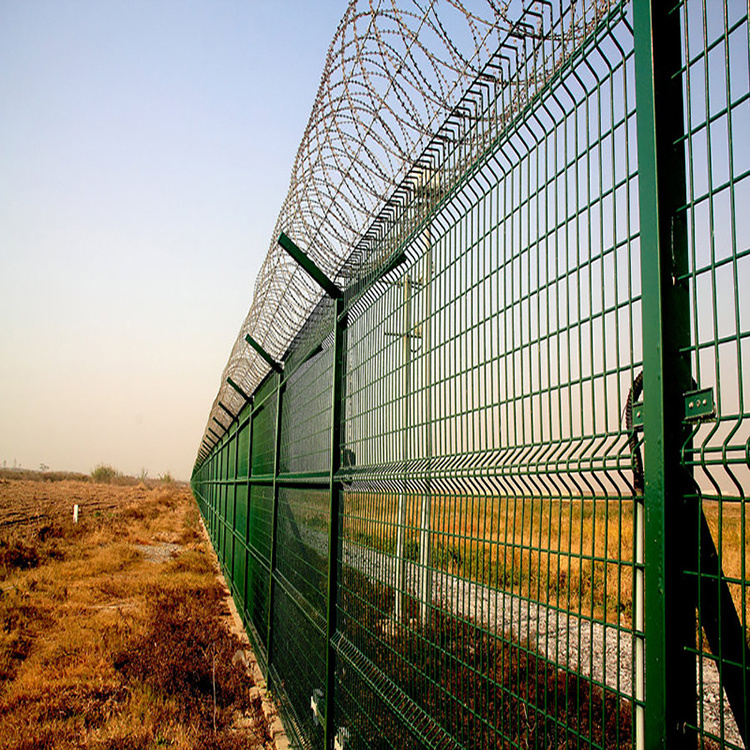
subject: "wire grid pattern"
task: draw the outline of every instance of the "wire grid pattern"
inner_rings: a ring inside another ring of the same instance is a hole
[[[289,190],[278,217],[266,259],[256,281],[253,302],[230,355],[199,451],[203,455],[214,442],[209,431],[214,418],[224,419],[221,403],[235,415],[243,407],[242,397],[226,383],[227,376],[251,394],[268,372],[267,362],[246,347],[245,335],[249,333],[278,361],[284,359],[297,334],[321,299],[320,289],[275,243],[282,230],[305,249],[324,272],[344,287],[368,259],[367,242],[358,249],[364,253],[351,254],[438,129],[482,71],[504,37],[534,40],[554,7],[540,4],[541,10],[522,28],[513,19],[520,14],[520,2],[501,3],[494,0],[350,0],[329,49],[317,96],[293,166]],[[558,39],[547,39],[544,66],[533,73],[541,82],[553,66],[571,54],[586,31],[615,0],[572,4]],[[535,80],[516,87],[514,97],[528,97],[539,82]]]
[[[325,620],[320,621],[315,615],[315,610],[310,610],[304,598],[287,585],[277,585],[273,615],[274,643],[272,655],[274,684],[285,686],[280,701],[287,724],[291,723],[304,748],[322,747],[322,721],[325,711],[325,655],[326,651]],[[315,701],[316,712],[310,708]]]
[[[642,385],[642,303],[633,27],[630,5],[600,4],[578,24],[573,10],[533,3],[485,69],[502,78],[509,54],[529,97],[520,99],[512,84],[493,87],[480,75],[349,258],[340,455],[331,455],[330,396],[335,390],[332,305],[317,304],[286,357],[284,374],[266,378],[216,448],[197,463],[193,486],[245,617],[281,697],[283,708],[303,747],[321,747],[324,720],[334,715],[329,744],[341,747],[637,747],[642,745],[644,629],[642,592],[643,436],[635,422]],[[685,154],[687,193],[673,225],[684,222],[689,262],[676,281],[690,287],[691,359],[696,392],[716,394],[716,419],[691,422],[681,461],[695,476],[694,524],[700,553],[682,577],[694,581],[698,620],[695,648],[687,648],[696,670],[699,709],[684,725],[699,741],[740,748],[748,723],[745,498],[750,462],[745,366],[750,337],[743,283],[750,236],[741,202],[750,182],[747,142],[736,135],[750,116],[747,6],[696,1],[675,6],[682,24],[685,139],[676,144]],[[248,538],[244,592],[237,555],[242,523],[239,445],[251,414]],[[338,576],[334,635],[327,640],[325,577]],[[328,707],[326,651],[335,653],[334,704]],[[338,546],[329,549],[331,508],[340,508]],[[339,469],[330,488],[321,475],[331,466]],[[564,51],[544,58],[546,44]]]
[[[251,471],[253,475],[270,475],[274,473],[276,460],[275,437],[277,413],[277,395],[275,391],[264,398],[262,394],[257,400],[258,404],[254,410],[252,423],[253,439],[251,445]]]
[[[329,495],[326,491],[303,489],[279,488],[278,547],[277,566],[280,573],[291,586],[304,597],[309,606],[316,610],[321,620],[325,623],[327,594],[326,589],[328,556]]]
[[[741,2],[716,3],[693,1],[678,5],[683,41],[682,71],[685,136],[676,146],[685,151],[687,199],[675,219],[685,227],[688,267],[677,281],[687,283],[690,291],[691,334],[689,351],[695,388],[715,396],[716,419],[694,424],[683,453],[683,463],[693,472],[696,485],[695,524],[700,552],[696,565],[688,566],[687,575],[696,582],[698,603],[697,643],[699,692],[724,705],[719,724],[711,721],[708,703],[702,701],[695,726],[701,742],[713,740],[726,747],[743,747],[736,725],[749,727],[748,682],[750,659],[747,644],[750,574],[746,567],[750,548],[746,500],[750,481],[750,290],[750,165],[750,78],[748,4]]]
[[[345,444],[356,454],[356,468],[345,472],[355,482],[345,501],[343,561],[358,560],[360,571],[392,593],[358,611],[342,607],[343,633],[357,650],[406,690],[414,705],[440,712],[460,746],[490,747],[499,734],[521,741],[528,731],[523,722],[543,726],[535,741],[545,746],[574,741],[619,747],[631,738],[631,719],[620,714],[612,697],[633,699],[633,489],[630,450],[621,417],[642,356],[635,332],[640,326],[637,201],[632,36],[624,19],[600,37],[539,101],[531,117],[507,134],[443,209],[413,237],[407,269],[399,281],[383,286],[374,303],[349,324]],[[539,688],[530,678],[502,687],[489,662],[477,667],[475,659],[536,659],[538,654],[586,678],[535,706],[528,696]],[[393,725],[357,735],[356,747],[398,747],[410,733],[404,710],[394,710]],[[561,717],[569,690],[587,696],[589,718]],[[343,726],[366,727],[349,686],[352,705],[339,719]],[[361,595],[361,576],[344,576],[343,598]],[[440,643],[451,632],[451,650]]]
[[[302,735],[316,736],[321,719],[325,712],[326,692],[325,660],[328,550],[328,525],[330,516],[329,495],[327,491],[285,488],[279,489],[277,574],[275,580],[274,620],[275,626],[272,655],[278,678],[291,685],[285,697],[289,712],[305,721],[307,728]],[[311,698],[318,703],[317,713],[311,713]]]
[[[304,362],[288,380],[284,393],[284,405],[282,410],[280,472],[287,473],[319,471],[327,474],[330,467],[330,405],[333,373],[332,366],[332,350],[329,346],[322,352]]]

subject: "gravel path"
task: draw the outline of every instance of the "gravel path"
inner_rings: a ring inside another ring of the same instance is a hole
[[[626,696],[632,697],[634,672],[633,659],[635,633],[629,629],[607,625],[446,573],[434,571],[432,586],[433,602],[444,609],[472,620],[492,632],[501,633],[509,632],[516,638],[532,645],[549,660]],[[720,737],[721,714],[723,709],[724,739],[740,748],[744,747],[725,693],[720,687],[720,677],[714,662],[704,657],[702,667],[703,694],[699,706],[703,730]],[[343,544],[343,562],[373,579],[394,588],[397,570],[395,557],[346,540]],[[323,533],[302,527],[300,531],[303,542],[323,555],[327,555],[327,537]],[[405,592],[416,596],[418,589],[419,566],[413,562],[405,562]]]
[[[633,656],[635,637],[634,631],[608,625],[575,615],[452,575],[435,571],[433,575],[433,601],[443,608],[467,618],[496,633],[510,632],[514,637],[534,645],[538,651],[552,661],[629,697],[633,695]],[[703,698],[700,703],[704,730],[719,736],[722,706],[724,717],[724,739],[739,747],[744,747],[725,693],[720,688],[719,673],[713,661],[703,658]],[[396,580],[396,559],[392,556],[345,541],[343,549],[343,562],[377,581],[393,587]],[[416,563],[406,562],[405,587],[407,593],[417,595],[419,568]]]

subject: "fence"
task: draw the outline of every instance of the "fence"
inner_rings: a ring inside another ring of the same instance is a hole
[[[192,486],[244,622],[297,744],[310,748],[747,747],[750,687],[747,489],[750,485],[750,77],[748,3],[698,0],[594,4],[594,13],[576,16],[576,7],[531,2],[353,251],[363,262],[358,273],[331,281],[285,234],[280,242],[326,292],[278,363],[250,336],[272,369],[252,394],[230,379],[244,404],[201,451]]]

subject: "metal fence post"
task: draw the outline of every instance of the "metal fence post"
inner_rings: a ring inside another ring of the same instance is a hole
[[[274,576],[276,564],[278,511],[278,487],[277,480],[279,472],[282,414],[283,390],[283,376],[280,371],[276,371],[277,386],[276,391],[277,395],[276,402],[276,422],[274,436],[274,463],[272,493],[272,514],[271,537],[271,548],[269,566],[270,570],[269,577],[267,623],[266,652],[269,675],[272,662],[272,643],[274,596]]]
[[[646,670],[645,743],[647,748],[695,748],[696,735],[685,727],[696,722],[696,659],[687,649],[696,645],[696,593],[683,572],[697,553],[696,514],[689,509],[690,476],[681,465],[681,450],[685,443],[682,395],[691,389],[690,361],[686,353],[690,343],[689,289],[680,279],[687,265],[687,247],[683,216],[679,212],[685,203],[685,175],[684,138],[679,9],[657,0],[636,0],[634,4],[635,57],[639,170],[643,338],[643,395],[645,487],[645,604]]]
[[[253,436],[253,403],[251,400],[248,417],[247,466],[246,489],[246,518],[244,535],[245,547],[243,553],[245,557],[245,584],[243,614],[243,622],[251,618],[248,612],[248,587],[250,579],[250,573],[251,557],[249,551],[249,536],[252,496],[251,491]]]
[[[425,296],[423,321],[421,325],[421,336],[423,344],[423,378],[422,387],[424,415],[424,453],[427,460],[427,473],[422,494],[419,533],[419,566],[418,570],[419,582],[418,596],[420,603],[420,620],[422,627],[426,632],[431,620],[433,580],[431,542],[432,490],[431,472],[433,417],[431,399],[432,401],[431,332],[432,296],[431,276],[432,272],[432,247],[431,228],[428,226],[424,233],[425,250],[424,252],[422,286]]]
[[[344,359],[345,355],[345,334],[347,322],[343,298],[337,298],[335,302],[335,315],[333,373],[331,406],[330,461],[330,502],[328,556],[326,649],[326,670],[325,725],[324,746],[326,750],[332,748],[335,734],[334,711],[335,669],[336,657],[333,641],[337,626],[337,599],[338,593],[341,537],[340,533],[341,515],[341,484],[335,477],[341,463],[342,429],[342,418],[344,391],[343,382],[345,375]]]
[[[340,535],[339,531],[341,486],[335,477],[341,463],[341,422],[344,369],[344,338],[347,322],[346,311],[342,291],[315,263],[309,255],[295,244],[283,231],[278,238],[279,244],[304,270],[334,302],[334,356],[331,401],[329,488],[330,494],[326,619],[326,674],[324,746],[327,750],[333,748],[335,731],[334,716],[335,661],[336,657],[333,641],[336,630]],[[276,491],[274,493],[274,540],[277,512]],[[280,433],[277,428],[277,459]],[[278,471],[276,467],[274,478],[274,487]]]

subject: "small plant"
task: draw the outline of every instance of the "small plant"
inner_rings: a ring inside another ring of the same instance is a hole
[[[39,563],[39,556],[37,550],[21,541],[17,540],[9,542],[0,539],[0,567],[11,569],[25,570],[37,567]]]
[[[95,483],[106,484],[111,484],[114,480],[120,476],[120,474],[115,468],[110,465],[101,463],[97,465],[91,472],[91,478]]]
[[[165,484],[172,484],[174,481],[174,479],[169,471],[168,471],[158,476],[160,481]]]

